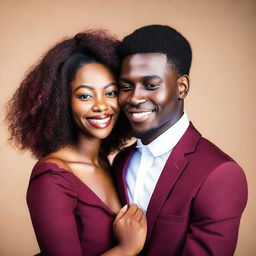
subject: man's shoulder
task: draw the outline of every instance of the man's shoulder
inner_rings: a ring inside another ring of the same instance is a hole
[[[235,164],[235,160],[230,157],[230,156],[217,146],[217,145],[206,138],[202,136],[200,136],[196,145],[195,150],[193,153],[187,156],[190,160],[193,159],[199,164],[201,162],[207,163],[209,165],[218,165],[225,162],[234,162]],[[193,125],[193,129],[194,129],[199,133],[194,126]]]
[[[199,144],[198,142],[197,153],[201,155],[207,159],[208,158],[218,160],[222,162],[225,162],[230,161],[235,162],[235,160],[225,152],[217,145],[206,138],[205,137],[201,137]]]
[[[233,175],[242,179],[240,180],[244,180],[244,173],[242,169],[235,160],[234,160],[226,153],[222,150],[216,145],[204,137],[200,134],[194,142],[195,147],[193,151],[187,151],[183,148],[179,148],[178,144],[174,155],[170,155],[170,162],[175,161],[182,159],[186,161],[186,171],[183,177],[187,179],[193,180],[198,182],[198,186],[204,182],[208,177],[213,177],[213,179],[220,180],[225,178],[229,179]],[[183,158],[179,156],[178,152],[186,152]],[[189,140],[192,136],[188,136],[182,139]],[[189,141],[188,143],[183,142],[183,145],[189,145]],[[197,131],[198,135],[200,133]]]

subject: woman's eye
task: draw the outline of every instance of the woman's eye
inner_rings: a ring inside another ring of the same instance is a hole
[[[111,92],[107,92],[105,95],[108,97],[115,97],[118,93],[118,91],[109,91]]]
[[[153,90],[159,87],[160,84],[158,83],[149,83],[151,84],[147,84],[145,85],[146,89]]]
[[[82,100],[86,100],[91,98],[92,96],[88,94],[81,94],[83,95],[79,95],[78,98]]]

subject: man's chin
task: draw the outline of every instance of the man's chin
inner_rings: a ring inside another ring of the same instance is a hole
[[[148,141],[149,139],[149,141],[153,140],[158,129],[156,128],[154,128],[149,130],[143,131],[133,130],[133,136],[142,140],[143,141]]]

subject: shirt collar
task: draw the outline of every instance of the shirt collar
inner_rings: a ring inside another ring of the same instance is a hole
[[[157,157],[166,153],[172,150],[176,145],[187,129],[189,125],[189,120],[186,113],[184,112],[181,118],[172,126],[158,137],[150,143],[148,145],[144,145],[140,139],[137,140],[137,145],[136,147],[141,151],[141,147],[146,147],[151,153],[154,157]]]

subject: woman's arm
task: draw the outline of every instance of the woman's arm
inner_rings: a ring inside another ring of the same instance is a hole
[[[75,256],[81,256],[83,255],[78,234],[74,213],[77,197],[72,184],[61,174],[57,172],[49,170],[49,171],[37,176],[30,182],[27,194],[27,201],[32,221],[40,249],[43,255],[66,256],[74,255]],[[145,242],[147,227],[145,213],[133,203],[129,208],[126,206],[122,208],[116,217],[113,226],[114,232],[118,241],[118,245],[102,254],[102,256],[132,256],[138,254],[141,250]]]
[[[30,182],[27,193],[27,201],[32,221],[40,249],[43,255],[66,256],[74,255],[77,256],[82,256],[82,252],[78,235],[75,218],[73,213],[76,203],[76,195],[71,183],[59,173],[49,170],[49,171],[37,176]]]

